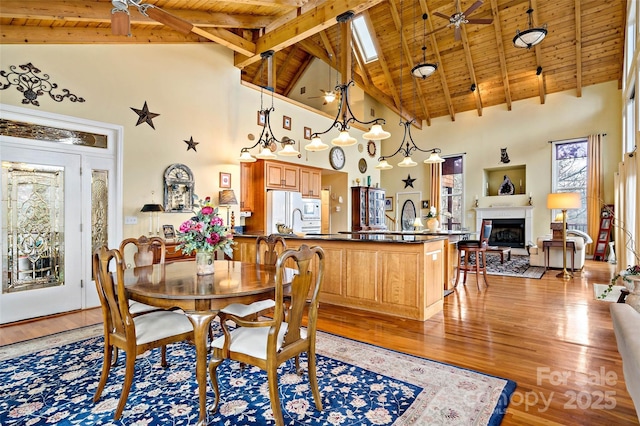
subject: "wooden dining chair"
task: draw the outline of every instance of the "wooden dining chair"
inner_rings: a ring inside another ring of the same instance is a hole
[[[481,225],[480,236],[480,240],[461,240],[457,242],[458,256],[458,260],[456,276],[454,287],[457,287],[461,273],[464,273],[463,284],[466,284],[467,274],[470,272],[475,272],[478,289],[480,289],[480,280],[479,275],[481,271],[485,283],[488,288],[489,284],[486,275],[486,251],[488,246],[492,228],[492,220],[483,219]],[[473,254],[475,258],[475,262],[471,265],[471,255]]]
[[[256,239],[256,264],[270,265],[275,266],[280,254],[285,251],[287,247],[285,239],[281,236],[276,234],[271,234],[267,236],[258,236]],[[247,318],[251,316],[256,317],[274,307],[275,302],[272,298],[255,302],[249,305],[237,303],[231,304],[221,310],[221,313],[233,315],[240,317]],[[289,296],[285,294],[284,300],[288,300]]]
[[[109,250],[105,245],[94,251],[93,262],[93,271],[102,309],[104,329],[104,356],[101,377],[92,401],[97,402],[105,386],[112,364],[112,354],[117,347],[126,353],[125,375],[120,397],[114,416],[115,421],[119,419],[123,411],[134,378],[135,361],[138,355],[157,347],[161,347],[161,365],[167,368],[166,355],[166,344],[188,340],[193,342],[194,334],[192,324],[184,314],[165,310],[155,310],[134,317],[130,311],[124,280],[124,269],[122,255],[118,249]]]
[[[226,322],[222,321],[223,335],[212,342],[213,354],[209,366],[209,372],[215,395],[214,410],[218,407],[220,396],[217,375],[217,367],[226,359],[256,366],[267,372],[270,401],[276,425],[284,425],[283,415],[278,394],[278,382],[277,369],[280,364],[305,352],[308,356],[307,366],[310,385],[317,410],[322,412],[322,403],[317,381],[315,345],[319,301],[318,299],[324,275],[324,252],[319,246],[309,247],[303,244],[298,250],[288,249],[280,255],[276,264],[275,310],[273,319],[265,319],[249,320],[231,315],[227,316],[241,327],[230,330]],[[285,265],[295,265],[296,272],[291,282],[291,302],[287,308],[286,323],[283,302]],[[311,297],[307,318],[307,328],[301,327],[309,293]],[[300,375],[299,365],[296,361],[296,371]]]

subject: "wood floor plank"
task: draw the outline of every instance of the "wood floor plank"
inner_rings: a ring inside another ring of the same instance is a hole
[[[593,283],[607,284],[616,267],[605,262],[587,261],[584,270],[568,281],[556,278],[557,270],[548,271],[541,279],[489,276],[490,287],[478,291],[474,277],[445,299],[443,311],[424,322],[401,319],[379,314],[321,304],[318,325],[320,330],[399,351],[514,380],[518,385],[503,421],[505,425],[638,425],[638,417],[625,386],[620,356],[618,352],[609,312],[609,302],[594,300]],[[93,309],[30,322],[0,327],[0,345],[101,322],[100,309]]]

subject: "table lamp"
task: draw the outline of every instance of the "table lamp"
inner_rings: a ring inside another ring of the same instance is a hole
[[[153,221],[153,215],[155,212],[157,219],[157,226],[156,233],[159,234],[159,221],[158,212],[163,212],[164,210],[163,206],[159,204],[146,204],[142,206],[141,212],[149,212],[149,236],[153,235],[152,225]]]
[[[420,216],[417,216],[414,221],[413,224],[414,230],[417,230],[415,231],[422,229],[424,226],[421,220]]]
[[[234,191],[232,189],[228,189],[219,191],[219,204],[222,208],[222,206],[226,206],[227,210],[227,227],[230,232],[235,232],[229,221],[230,210],[230,206],[238,204]]]
[[[562,212],[562,236],[563,258],[563,270],[557,277],[565,279],[570,279],[574,276],[567,271],[566,264],[566,214],[568,209],[576,209],[582,206],[580,193],[570,192],[566,192],[564,193],[549,193],[547,199],[547,209],[560,209]]]

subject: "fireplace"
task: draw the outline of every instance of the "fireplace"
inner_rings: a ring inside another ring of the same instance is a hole
[[[529,205],[523,206],[502,206],[496,205],[491,207],[478,207],[474,209],[476,212],[476,230],[480,229],[482,219],[492,220],[492,233],[490,237],[490,245],[499,246],[511,247],[513,254],[527,255],[526,244],[527,241],[532,241],[533,225],[532,215],[534,207]]]
[[[525,225],[525,218],[514,218],[512,219],[492,219],[492,229],[489,241],[489,245],[494,246],[501,246],[515,248],[525,248],[525,233],[524,229]]]

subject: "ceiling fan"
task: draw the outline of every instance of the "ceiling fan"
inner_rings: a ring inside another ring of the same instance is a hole
[[[117,35],[130,35],[130,16],[128,6],[135,6],[141,14],[150,18],[186,35],[190,33],[195,26],[191,23],[167,12],[160,8],[150,4],[142,3],[142,0],[112,0],[113,8],[111,12],[111,20],[112,34]]]
[[[434,15],[449,21],[449,24],[434,30],[429,34],[432,34],[445,28],[454,27],[454,39],[457,41],[461,39],[460,25],[469,23],[472,24],[491,24],[494,20],[491,18],[469,18],[469,15],[483,4],[483,0],[478,0],[474,3],[466,10],[463,13],[460,8],[460,0],[455,0],[456,9],[456,13],[450,16],[445,15],[439,12],[433,12]]]
[[[336,98],[336,93],[332,90],[327,91],[322,89],[318,89],[324,94],[322,96],[310,97],[307,99],[311,99],[324,98],[324,100],[323,105],[327,105],[328,103],[332,103]]]

